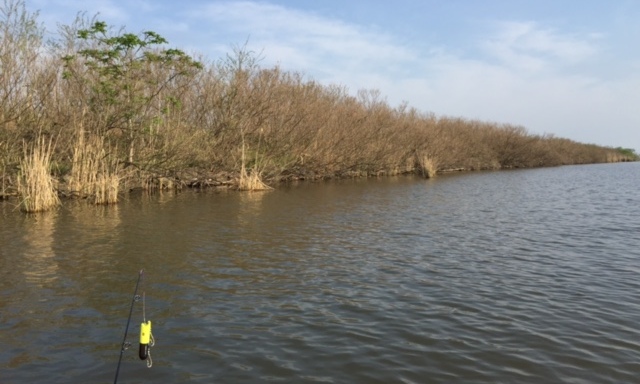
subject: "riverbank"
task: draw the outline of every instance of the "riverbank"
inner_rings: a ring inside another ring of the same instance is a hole
[[[117,191],[120,196],[131,192],[140,191],[152,192],[158,191],[205,190],[233,190],[238,191],[242,190],[240,179],[241,175],[237,172],[207,172],[203,170],[192,169],[177,173],[175,176],[149,176],[143,180],[132,178],[125,179]],[[277,188],[282,185],[294,182],[316,182],[337,179],[345,179],[398,176],[414,176],[418,175],[425,178],[434,177],[438,174],[459,173],[492,170],[511,170],[517,168],[511,167],[504,168],[464,169],[466,168],[444,169],[427,176],[421,168],[403,172],[388,172],[383,170],[374,173],[358,172],[350,172],[342,174],[324,175],[309,173],[288,174],[264,181],[268,189]],[[87,199],[91,200],[92,196],[72,189],[72,184],[67,177],[53,179],[55,194],[61,199]],[[3,188],[0,192],[0,202],[13,200],[15,202],[22,197],[16,187],[11,185]],[[631,160],[620,160],[620,162],[633,161]]]
[[[569,139],[529,133],[523,126],[436,115],[404,105],[390,106],[378,90],[351,91],[341,86],[321,84],[295,72],[284,71],[277,67],[261,68],[258,57],[241,46],[224,58],[213,61],[192,57],[177,49],[166,48],[167,41],[153,31],[137,35],[114,29],[100,21],[79,19],[74,25],[62,26],[50,43],[44,42],[45,31],[37,28],[37,15],[30,14],[19,5],[5,11],[0,23],[6,27],[0,60],[3,71],[0,86],[0,196],[19,196],[25,211],[40,211],[55,206],[59,196],[89,198],[96,204],[116,204],[119,195],[132,189],[221,188],[256,190],[272,188],[285,181],[409,174],[431,177],[443,171],[525,168],[638,160],[634,150],[579,143]]]

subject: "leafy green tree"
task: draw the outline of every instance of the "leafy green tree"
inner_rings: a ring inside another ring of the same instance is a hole
[[[625,156],[630,160],[638,161],[639,157],[637,153],[636,153],[634,149],[628,148],[618,147],[617,146],[616,151]]]
[[[89,117],[88,125],[92,126],[92,131],[102,137],[108,136],[117,138],[127,151],[128,164],[144,167],[144,159],[137,155],[152,143],[154,135],[158,135],[158,122],[173,109],[180,108],[180,97],[188,88],[188,82],[203,68],[202,64],[180,50],[163,48],[167,41],[156,32],[146,31],[139,35],[131,33],[112,34],[111,30],[105,22],[95,21],[90,28],[78,30],[79,48],[75,54],[63,57],[64,65],[63,78],[75,83],[83,90],[79,101],[82,105],[82,115],[84,120]]]

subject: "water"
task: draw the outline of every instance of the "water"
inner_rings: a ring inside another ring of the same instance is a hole
[[[145,268],[146,317],[152,320],[157,344],[151,351],[154,365],[150,370],[137,357],[137,335],[142,317],[142,303],[136,303],[128,339],[134,346],[125,352],[118,383],[176,382],[213,383],[293,382],[298,383],[542,383],[638,383],[640,360],[640,163],[449,175],[427,180],[408,177],[305,184],[263,193],[183,193],[178,195],[132,196],[116,207],[92,207],[83,202],[68,202],[56,212],[30,216],[14,211],[10,204],[0,204],[0,383],[66,383],[113,382],[129,308],[139,269]]]

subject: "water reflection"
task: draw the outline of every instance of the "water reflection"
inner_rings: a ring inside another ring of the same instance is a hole
[[[22,264],[24,268],[21,272],[23,273],[27,282],[41,288],[47,286],[58,278],[58,271],[59,267],[55,257],[53,246],[54,242],[54,234],[55,226],[58,215],[58,210],[49,212],[45,212],[30,216],[25,223],[23,236],[24,242],[23,256],[26,263]]]
[[[105,288],[99,285],[94,286],[96,280],[101,283],[105,279],[99,278],[108,276],[116,272],[120,260],[111,257],[122,251],[122,207],[117,205],[105,206],[94,206],[80,200],[77,205],[68,207],[64,212],[64,220],[59,226],[59,232],[56,238],[56,246],[60,254],[64,255],[65,274],[68,280],[74,282],[83,288],[83,292],[91,293],[98,289]]]
[[[145,208],[157,208],[157,205],[164,205],[174,201],[176,196],[179,192],[172,190],[150,190],[146,191],[141,191],[139,194],[139,203]]]
[[[271,191],[245,191],[239,193],[239,199],[238,212],[237,216],[239,225],[246,228],[250,228],[254,226],[256,222],[256,218],[260,216],[262,211],[262,205],[264,200]]]
[[[74,242],[77,246],[76,250],[86,254],[99,254],[103,253],[105,247],[109,247],[118,236],[118,229],[121,223],[121,207],[117,205],[103,206],[97,206],[81,203],[74,207],[71,207],[66,213],[66,219],[70,221],[65,223],[65,231],[69,231],[78,238]]]

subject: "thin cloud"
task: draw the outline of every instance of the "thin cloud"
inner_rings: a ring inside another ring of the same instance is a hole
[[[379,69],[380,63],[391,63],[397,66],[404,61],[414,59],[411,49],[395,44],[392,37],[378,32],[369,30],[337,20],[329,19],[313,14],[271,4],[243,1],[235,2],[211,3],[197,10],[189,12],[189,17],[200,22],[205,21],[219,30],[233,31],[234,36],[245,36],[253,50],[263,51],[267,60],[276,61],[292,69],[329,74],[338,69],[367,70]],[[301,67],[295,68],[298,63]]]
[[[498,32],[482,45],[488,54],[496,58],[509,67],[531,71],[538,71],[548,69],[555,65],[576,64],[593,57],[598,51],[595,41],[599,38],[599,34],[589,34],[581,38],[574,35],[564,34],[550,28],[543,28],[532,22],[502,22],[497,24]]]

